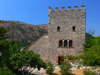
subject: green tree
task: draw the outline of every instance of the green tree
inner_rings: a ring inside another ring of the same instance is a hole
[[[3,61],[4,61],[6,67],[12,70],[13,70],[12,65],[10,62],[9,58],[10,58],[12,54],[20,53],[21,51],[21,44],[19,44],[16,42],[13,43],[15,44],[9,43],[9,44],[8,48],[9,46],[8,50],[8,54],[7,55],[3,57]]]
[[[0,57],[2,60],[1,59],[0,64],[1,62],[3,67],[3,63],[8,63],[3,61],[5,61],[9,60],[7,59],[11,56],[11,52],[12,54],[16,51],[17,53],[17,51],[19,47],[18,46],[15,50],[13,47],[15,47],[15,46],[17,42],[13,41],[11,41],[1,40],[0,43],[0,52],[2,53],[2,57],[1,55]]]
[[[86,52],[88,47],[89,48],[90,48],[92,44],[93,43],[91,43],[94,38],[92,35],[95,34],[93,33],[95,32],[90,30],[89,32],[84,35],[86,35],[85,39],[85,43],[83,44],[83,48]]]
[[[9,30],[11,29],[5,29],[4,27],[0,27],[0,40],[5,40],[11,36],[7,36],[7,32],[11,31]]]
[[[11,30],[9,29],[5,29],[4,27],[0,27],[0,54],[1,52],[3,56],[8,53],[7,49],[8,51],[8,46],[10,42],[9,42],[5,40],[11,36],[7,36],[7,32]],[[0,23],[2,22],[4,21],[0,21]]]
[[[7,41],[6,39],[10,37],[11,36],[7,36],[7,32],[11,30],[9,29],[5,29],[4,27],[0,27],[0,53],[3,55],[0,55],[0,66],[1,70],[3,70],[3,67],[6,67],[11,70],[13,69],[12,64],[10,64],[10,62],[9,58],[10,58],[12,54],[17,53],[18,53],[21,47],[20,48],[18,42],[12,41]],[[6,74],[5,73],[3,74],[3,72],[2,73],[2,75],[5,75],[4,74],[6,75],[8,74]],[[1,20],[0,22],[2,22]],[[9,75],[11,75],[10,73]]]
[[[10,55],[18,53],[22,52],[21,51],[21,49],[22,45],[17,43],[16,41],[14,44],[9,44],[9,53]]]
[[[89,43],[86,42],[85,45],[86,43],[91,45],[89,46],[91,47],[86,47],[86,45],[83,51],[82,50],[83,55],[79,55],[81,56],[79,57],[83,59],[83,63],[84,65],[95,66],[97,65],[100,66],[100,60],[99,62],[100,56],[100,36],[94,38],[92,37],[88,38]]]
[[[99,61],[100,57],[100,46],[92,46],[92,47],[87,49],[89,50],[83,53],[85,54],[81,55],[81,57],[83,60],[83,65],[92,66],[100,66],[100,59]]]
[[[0,75],[16,75],[14,74],[13,73],[11,70],[7,69],[0,69]]]
[[[11,66],[9,62],[9,58],[11,55],[11,54],[19,52],[17,51],[21,49],[22,48],[17,46],[18,44],[18,42],[12,41],[7,41],[6,39],[10,37],[11,36],[7,36],[7,32],[11,30],[9,29],[5,29],[4,27],[0,27],[0,52],[2,55],[0,57],[0,67],[5,67],[3,66],[10,67]],[[0,21],[0,22],[4,22],[2,21]]]
[[[32,51],[28,50],[22,50],[22,52],[20,53],[18,53],[11,55],[10,60],[11,65],[12,63],[13,69],[18,70],[18,69],[24,67],[22,66],[27,66],[36,67],[36,64],[39,70],[41,67],[47,68],[46,67],[46,63],[39,57],[41,56],[35,53],[31,50]]]

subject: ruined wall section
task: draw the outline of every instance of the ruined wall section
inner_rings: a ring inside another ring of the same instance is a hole
[[[40,57],[44,60],[48,60],[48,35],[45,35],[43,36],[32,45],[31,45],[29,49],[34,51],[35,53],[40,54]]]
[[[73,11],[72,9],[71,11],[71,7],[68,7],[68,11],[67,9],[66,11],[64,7],[61,8],[61,11],[59,11],[59,8],[55,8],[55,12],[52,8],[49,8],[49,21],[48,36],[49,37],[48,39],[49,47],[48,45],[49,49],[49,60],[55,63],[56,61],[56,57],[59,55],[65,55],[67,54],[77,56],[75,55],[79,55],[79,53],[78,52],[83,50],[83,43],[85,43],[85,13],[86,15],[85,10],[85,6],[81,6],[81,8],[79,11],[78,6],[75,6]],[[59,48],[58,46],[58,42],[60,39],[63,40],[69,40],[69,39],[73,40],[74,47],[72,48]],[[74,26],[76,27],[76,31],[73,31],[72,28]],[[57,27],[59,26],[60,27],[60,31],[57,31]]]

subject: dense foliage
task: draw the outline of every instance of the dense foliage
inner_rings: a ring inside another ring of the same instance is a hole
[[[74,57],[70,55],[66,55],[68,60],[74,60]]]
[[[5,29],[4,27],[0,27],[0,40],[4,40],[10,37],[11,36],[7,36],[7,32],[11,30],[9,29]]]
[[[2,56],[0,56],[1,60],[0,61],[0,67],[6,66],[6,67],[11,69],[12,68],[10,63],[9,58],[12,54],[17,53],[18,53],[21,48],[17,43],[18,42],[11,41],[1,40],[0,43],[0,51],[2,54]]]
[[[12,45],[16,42],[14,41],[7,41],[6,39],[10,37],[11,36],[7,36],[7,32],[11,29],[5,29],[4,27],[0,27],[0,52],[2,55],[0,57],[0,67],[2,67],[6,65],[6,67],[9,62],[10,61],[7,61],[10,55],[9,52],[10,45]],[[8,63],[7,64],[7,62],[8,62]]]
[[[22,66],[27,66],[36,67],[36,64],[39,70],[41,67],[47,68],[46,67],[46,63],[44,62],[43,61],[40,57],[41,56],[37,54],[32,51],[28,50],[23,50],[21,51],[23,52],[14,54],[10,57],[10,61],[14,69],[18,69],[24,67]]]
[[[0,69],[0,75],[16,75],[14,74],[13,73],[11,70],[7,69]]]
[[[100,46],[93,46],[90,48],[88,48],[88,51],[84,52],[84,55],[81,55],[81,56],[83,60],[83,65],[92,66],[100,66]]]
[[[84,35],[86,35],[85,42],[83,45],[84,52],[85,50],[86,52],[88,47],[89,49],[91,46],[91,44],[92,40],[96,37],[91,36],[95,33],[90,31],[89,32]]]

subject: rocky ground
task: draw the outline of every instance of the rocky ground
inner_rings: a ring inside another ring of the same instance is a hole
[[[70,62],[72,66],[71,71],[72,69],[72,74],[77,75],[83,75],[83,71],[86,69],[91,69],[89,70],[94,71],[98,73],[98,75],[100,74],[98,70],[100,70],[99,68],[93,69],[91,68],[93,67],[87,66],[88,67],[84,66],[80,65],[82,66],[78,69],[78,64],[74,64],[71,62]],[[46,73],[46,69],[42,68],[39,70],[38,69],[38,68],[24,67],[21,69],[25,71],[29,74],[32,75],[48,75]],[[53,73],[57,75],[61,75],[60,71],[59,73],[60,70],[59,65],[54,65],[55,69],[53,72]]]

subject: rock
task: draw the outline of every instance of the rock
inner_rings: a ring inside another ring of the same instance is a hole
[[[46,71],[44,68],[41,68],[39,72],[40,73],[42,74],[47,72]]]
[[[38,72],[38,68],[36,68],[30,73],[33,73]]]
[[[61,70],[59,66],[57,66],[54,68],[60,71]]]
[[[92,68],[89,66],[85,68],[90,69]]]
[[[30,69],[29,72],[32,72],[34,69],[34,67]]]
[[[75,66],[78,67],[78,65]]]

